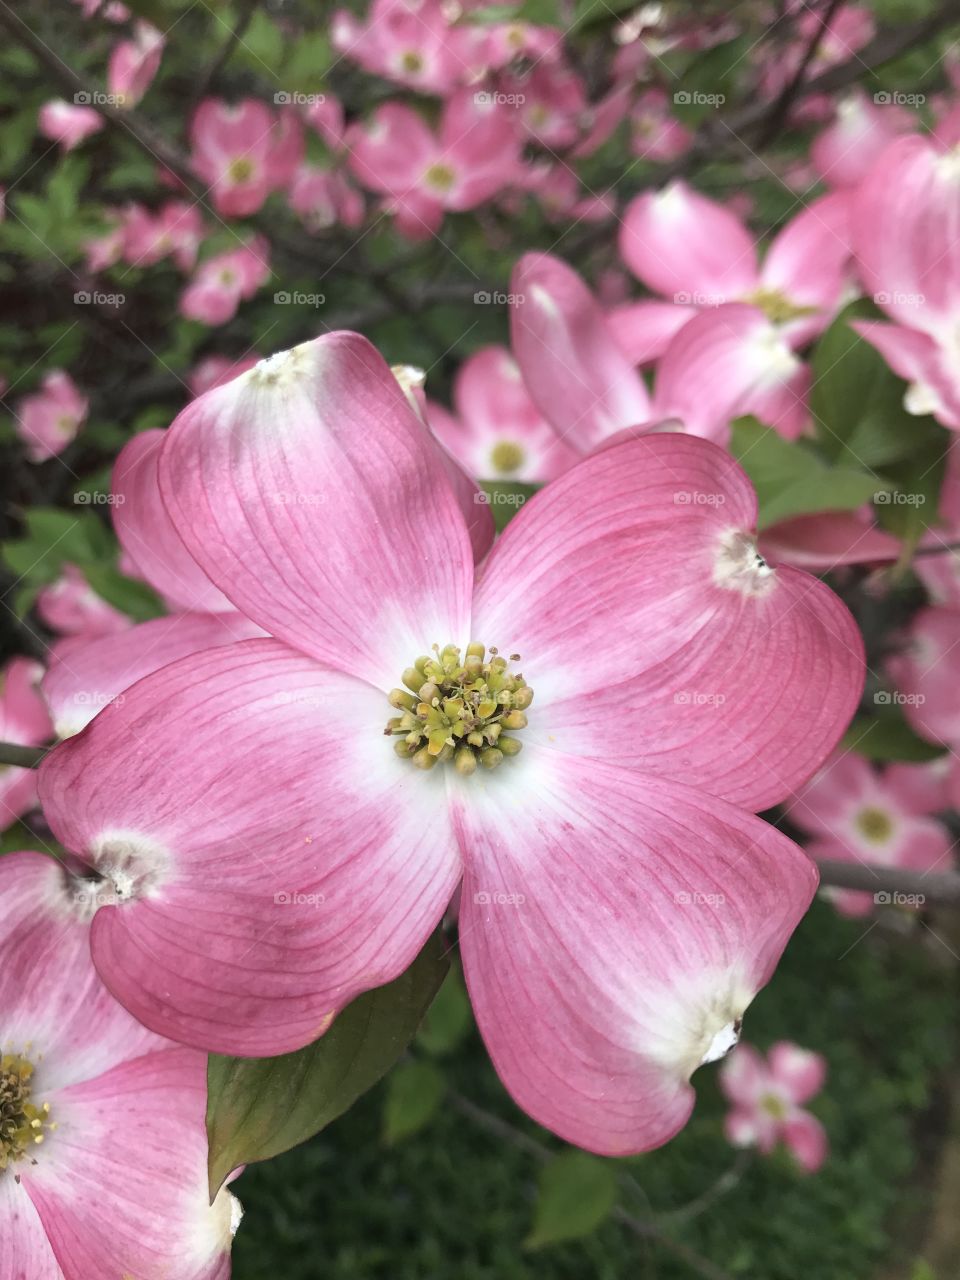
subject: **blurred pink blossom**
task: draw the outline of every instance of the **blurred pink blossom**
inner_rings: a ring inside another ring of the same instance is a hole
[[[821,1055],[785,1041],[773,1045],[765,1059],[751,1044],[741,1043],[721,1066],[719,1077],[721,1090],[734,1105],[724,1121],[727,1139],[736,1147],[757,1147],[762,1154],[769,1156],[779,1141],[790,1151],[803,1171],[812,1173],[821,1167],[828,1154],[828,1140],[821,1122],[802,1106],[821,1091],[826,1077],[826,1061]]]
[[[25,444],[30,461],[39,462],[59,454],[75,437],[87,415],[89,403],[64,370],[53,370],[44,376],[40,390],[23,398],[18,405],[16,431]]]

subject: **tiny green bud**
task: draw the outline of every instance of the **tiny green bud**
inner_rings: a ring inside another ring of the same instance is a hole
[[[404,685],[414,693],[418,693],[423,683],[422,674],[415,668],[412,667],[404,670],[401,677]]]
[[[464,776],[468,776],[474,773],[477,768],[477,758],[475,754],[469,747],[461,746],[456,752],[454,762],[454,766],[459,774]]]
[[[485,655],[485,646],[477,642],[472,642],[467,645],[466,654],[469,657],[477,657],[482,661]]]
[[[394,688],[388,696],[388,700],[391,706],[398,709],[404,709],[412,711],[416,708],[416,700],[412,693],[406,691],[399,688]]]
[[[418,693],[422,702],[432,705],[434,699],[439,696],[439,687],[434,681],[428,681],[420,686]]]
[[[501,734],[497,741],[497,749],[502,752],[505,756],[511,757],[515,756],[522,750],[523,744],[520,740]]]
[[[533,700],[533,690],[528,686],[523,686],[513,693],[512,703],[513,707],[519,710],[526,710],[531,704]]]

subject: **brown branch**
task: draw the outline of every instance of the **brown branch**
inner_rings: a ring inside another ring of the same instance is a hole
[[[793,103],[800,95],[807,72],[821,46],[825,34],[845,0],[828,0],[825,12],[818,20],[815,30],[794,73],[770,108],[756,143],[757,147],[763,147],[773,140],[788,118]]]
[[[821,858],[818,863],[822,885],[838,888],[857,890],[880,896],[879,901],[896,904],[897,895],[917,899],[916,906],[931,903],[948,906],[960,906],[960,873],[953,871],[923,873],[898,868]]]

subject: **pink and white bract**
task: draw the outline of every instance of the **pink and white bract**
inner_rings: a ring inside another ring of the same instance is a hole
[[[858,700],[863,664],[859,634],[842,603],[817,579],[766,565],[754,548],[755,497],[737,463],[710,442],[674,434],[627,440],[581,461],[522,508],[478,571],[463,511],[438,451],[385,362],[362,337],[338,332],[276,356],[187,406],[167,435],[158,459],[162,498],[184,546],[232,604],[269,634],[189,655],[145,678],[43,762],[40,794],[56,836],[117,886],[122,902],[99,911],[92,925],[93,958],[110,989],[147,1026],[191,1045],[252,1056],[282,1053],[313,1041],[354,996],[403,972],[436,926],[461,880],[460,945],[474,1010],[498,1072],[522,1108],[569,1141],[612,1155],[662,1144],[685,1123],[694,1102],[690,1073],[726,1052],[816,888],[816,870],[804,852],[752,814],[794,792],[834,745]]]
[[[823,1163],[828,1153],[828,1140],[821,1124],[803,1105],[822,1089],[826,1074],[826,1062],[821,1055],[785,1041],[774,1044],[765,1060],[751,1044],[739,1044],[720,1070],[720,1087],[734,1105],[725,1123],[727,1138],[737,1147],[756,1146],[765,1156],[772,1152],[778,1141],[782,1141],[805,1172],[815,1172]]]
[[[0,914],[2,918],[0,1016],[4,1032],[0,1047],[0,1237],[4,1241],[0,1272],[13,1280],[89,1280],[133,1275],[144,1280],[228,1280],[230,1243],[240,1207],[225,1189],[209,1204],[204,1123],[206,1072],[205,1055],[161,1039],[137,1023],[108,993],[89,960],[90,920],[101,885],[72,877],[54,860],[38,853],[18,852],[0,859]]]

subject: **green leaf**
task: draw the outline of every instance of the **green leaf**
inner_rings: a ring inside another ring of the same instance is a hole
[[[876,716],[858,715],[846,732],[840,744],[840,750],[854,751],[868,759],[882,761],[926,762],[937,758],[943,754],[943,748],[927,742],[914,733],[900,711],[891,701],[886,707],[885,713]]]
[[[497,532],[501,532],[529,498],[538,491],[540,486],[526,483],[501,481],[481,481],[481,488],[492,508],[495,527]]]
[[[403,1053],[442,982],[448,963],[442,938],[438,930],[405,973],[386,986],[367,992],[344,1009],[321,1039],[296,1052],[268,1059],[244,1059],[210,1055],[208,1067],[207,1131],[209,1142],[209,1183],[212,1196],[236,1166],[270,1158],[310,1138],[349,1108],[356,1099],[381,1079]]]
[[[820,338],[811,360],[813,379],[809,401],[821,450],[828,458],[869,469],[909,458],[915,451],[944,446],[948,432],[931,417],[910,415],[904,407],[905,383],[890,370],[880,353],[850,327],[850,320],[863,315],[864,303],[852,303]]]
[[[558,1156],[543,1168],[539,1181],[539,1194],[532,1230],[524,1245],[529,1249],[536,1249],[551,1244],[583,1237],[591,1233],[609,1216],[617,1201],[616,1166],[581,1151],[569,1151]]]
[[[828,465],[807,445],[786,440],[775,431],[752,418],[740,418],[733,425],[731,451],[745,469],[757,492],[760,512],[758,523],[760,528],[791,517],[825,511],[854,510],[888,487],[882,477],[848,466]]]
[[[468,1035],[472,1025],[472,1013],[462,976],[457,967],[452,967],[428,1011],[417,1037],[417,1044],[428,1053],[441,1055],[454,1051]]]
[[[907,460],[895,467],[885,468],[884,474],[889,484],[889,492],[877,495],[875,501],[878,520],[885,529],[902,539],[909,554],[914,549],[922,536],[931,525],[936,525],[940,494],[946,466],[946,448],[938,444],[920,453],[915,452]]]
[[[426,1125],[436,1112],[445,1093],[446,1083],[443,1073],[431,1062],[411,1061],[398,1065],[388,1077],[383,1119],[383,1136],[386,1143],[391,1145],[418,1132]]]
[[[80,561],[80,567],[92,589],[108,603],[139,622],[151,620],[167,612],[157,594],[147,584],[127,577],[111,564]]]

